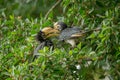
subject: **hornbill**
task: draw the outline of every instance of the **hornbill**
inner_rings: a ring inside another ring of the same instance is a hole
[[[71,44],[72,47],[75,47],[76,46],[76,42],[77,38],[83,36],[82,33],[81,35],[82,30],[76,26],[70,27],[66,26],[68,25],[63,22],[56,22],[54,25],[54,29],[58,30],[60,32],[59,37],[60,42],[61,41],[65,41],[67,43]]]
[[[43,49],[45,46],[46,46],[52,49],[54,48],[53,42],[49,39],[51,37],[59,35],[58,34],[57,35],[58,31],[50,27],[45,27],[47,28],[44,28],[37,33],[36,38],[36,39],[39,43],[39,44],[35,49],[33,55],[33,60],[39,56],[40,54],[39,55],[39,50]]]
[[[95,29],[87,31],[84,31],[77,27],[78,26],[68,27],[66,23],[62,22],[57,22],[55,23],[54,24],[54,29],[58,30],[60,32],[59,36],[59,40],[62,41],[64,41],[70,44],[72,47],[73,49],[75,47],[77,42],[79,39],[80,38],[84,36],[84,34],[85,34],[92,31],[98,30],[100,29]]]

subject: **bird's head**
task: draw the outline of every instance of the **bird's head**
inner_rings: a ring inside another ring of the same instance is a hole
[[[44,28],[37,33],[36,37],[37,41],[42,42],[46,40],[51,37],[58,36],[59,32],[59,31],[50,27],[46,27]]]
[[[56,29],[60,31],[65,30],[63,29],[67,28],[67,24],[63,22],[55,22],[54,25],[54,29]]]

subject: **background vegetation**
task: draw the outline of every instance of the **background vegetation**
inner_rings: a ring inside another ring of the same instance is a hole
[[[56,4],[56,0],[0,0],[0,56],[0,79],[3,80],[59,80],[120,80],[120,0],[64,0],[59,3],[49,14],[45,19],[45,17],[48,11],[52,6]],[[43,54],[39,58],[32,62],[32,55],[34,48],[38,45],[34,38],[37,32],[42,28],[48,26],[52,26],[54,21],[62,21],[66,22],[70,26],[75,25],[80,27],[84,30],[90,30],[99,27],[103,30],[93,32],[86,35],[80,42],[77,47],[71,50],[69,44],[61,43],[63,44],[58,44],[57,40],[54,41],[56,47],[53,51],[49,50],[46,46],[43,50],[40,50],[40,54]]]

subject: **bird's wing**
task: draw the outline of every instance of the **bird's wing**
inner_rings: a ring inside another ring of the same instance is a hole
[[[65,29],[60,33],[59,40],[64,40],[69,39],[76,36],[81,36],[77,34],[81,32],[81,29],[77,27],[73,27],[71,28],[67,28]]]

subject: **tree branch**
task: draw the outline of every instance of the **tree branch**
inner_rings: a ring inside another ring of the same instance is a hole
[[[46,14],[45,17],[45,21],[48,17],[48,16],[53,9],[63,0],[58,0],[49,10]]]

